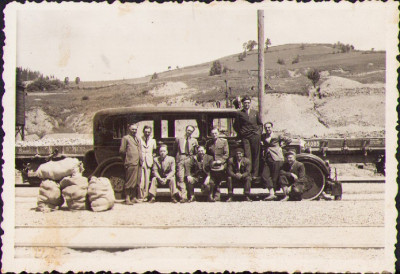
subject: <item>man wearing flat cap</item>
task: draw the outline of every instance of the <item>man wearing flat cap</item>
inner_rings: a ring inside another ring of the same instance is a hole
[[[306,173],[305,169],[304,164],[296,160],[296,154],[293,150],[286,153],[286,161],[283,165],[280,171],[279,181],[283,189],[284,197],[281,201],[286,201],[290,199],[293,200],[301,200],[301,195],[310,188],[310,184],[306,178]]]
[[[261,143],[262,124],[260,115],[258,111],[250,109],[251,102],[251,98],[248,96],[244,96],[242,100],[242,109],[238,113],[236,120],[235,118],[234,128],[239,134],[242,140],[244,149],[244,153],[245,157],[251,161],[252,169],[252,175],[253,179],[257,178],[259,173],[260,141]]]
[[[253,201],[249,198],[251,186],[251,164],[250,160],[244,157],[244,151],[242,148],[238,148],[235,152],[234,157],[229,158],[228,163],[227,171],[228,177],[227,176],[228,194],[228,198],[227,202],[231,202],[233,199],[233,183],[237,183],[244,186],[244,193],[246,200],[250,202]]]
[[[229,157],[229,147],[228,142],[226,139],[219,137],[219,131],[217,127],[214,127],[211,132],[212,139],[206,142],[206,148],[207,154],[213,157],[213,160],[210,173],[210,179],[214,186],[213,197],[216,201],[220,201],[220,192],[219,188],[220,182],[226,178],[226,172],[227,160]]]

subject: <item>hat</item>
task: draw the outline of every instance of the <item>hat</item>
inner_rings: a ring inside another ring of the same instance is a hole
[[[251,98],[247,95],[243,97],[241,101],[242,102],[247,101],[251,101]]]
[[[215,161],[214,160],[211,164],[211,171],[220,171],[224,170],[224,165],[223,163],[219,163]]]
[[[235,154],[238,154],[236,153],[241,152],[243,154],[244,154],[244,150],[242,148],[238,148],[235,150]]]
[[[286,152],[286,156],[292,155],[296,156],[296,152],[292,150],[288,150],[290,151]]]

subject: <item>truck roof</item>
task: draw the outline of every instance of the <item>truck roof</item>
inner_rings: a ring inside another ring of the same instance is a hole
[[[143,114],[172,113],[186,113],[190,114],[195,113],[235,113],[239,110],[235,109],[221,108],[209,108],[179,107],[125,107],[121,108],[114,108],[104,109],[99,111],[95,113],[94,118],[98,118],[102,116],[115,115],[119,115],[139,113]]]

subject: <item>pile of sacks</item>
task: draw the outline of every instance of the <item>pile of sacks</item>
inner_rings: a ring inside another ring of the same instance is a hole
[[[82,175],[82,164],[78,159],[72,158],[67,158],[59,161],[52,161],[42,164],[35,173],[36,176],[43,180],[40,186],[37,204],[37,211],[47,212],[58,209],[63,205],[65,200],[69,210],[80,210],[91,209],[94,211],[103,211],[111,209],[114,205],[115,200],[114,195],[114,191],[108,178],[103,178],[91,177],[90,181]]]

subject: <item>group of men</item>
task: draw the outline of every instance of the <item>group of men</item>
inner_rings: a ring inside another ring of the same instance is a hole
[[[264,188],[269,189],[269,195],[264,200],[278,200],[275,191],[282,187],[284,196],[283,202],[290,198],[301,199],[301,194],[307,189],[307,183],[304,165],[296,160],[296,153],[291,151],[287,153],[287,161],[285,161],[282,146],[290,144],[291,140],[273,132],[273,122],[264,123],[265,134],[263,128],[258,111],[250,110],[251,98],[246,96],[242,100],[242,109],[238,111],[238,115],[233,126],[242,140],[243,148],[236,148],[233,157],[229,157],[229,148],[227,140],[220,137],[218,128],[212,128],[211,133],[212,139],[207,141],[204,147],[199,145],[196,139],[192,137],[195,127],[190,125],[186,127],[185,136],[176,138],[173,149],[174,157],[168,155],[168,148],[166,144],[159,145],[159,157],[155,153],[157,146],[156,141],[151,137],[152,128],[144,125],[142,138],[137,136],[138,125],[132,123],[129,127],[129,134],[121,139],[120,153],[123,158],[126,172],[126,181],[124,187],[126,205],[146,201],[151,203],[155,202],[157,187],[162,185],[169,186],[172,202],[176,203],[180,201],[182,203],[195,201],[194,188],[199,186],[209,202],[220,201],[220,185],[222,181],[226,181],[228,192],[227,202],[231,202],[233,198],[233,185],[239,185],[243,187],[246,201],[251,201],[250,192],[252,181],[259,180],[259,159],[262,154],[264,161],[261,176]]]

